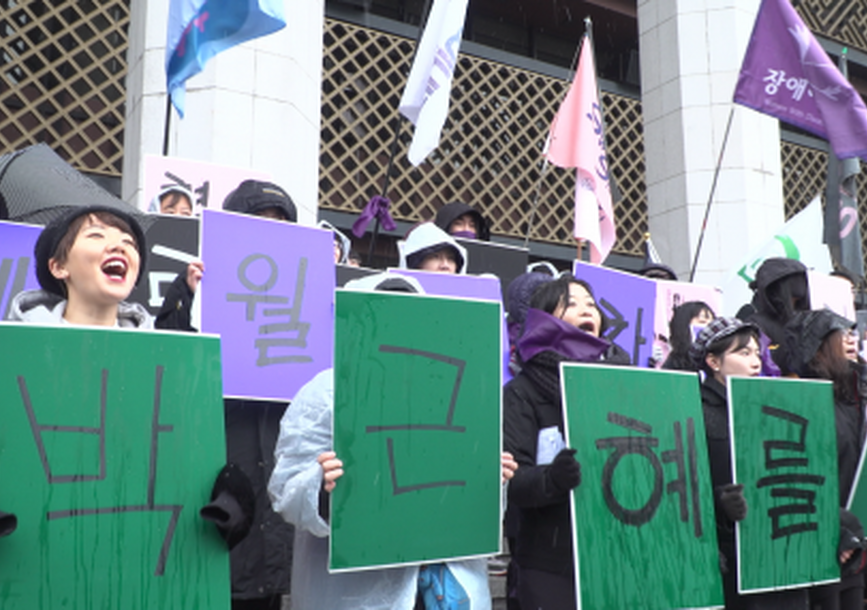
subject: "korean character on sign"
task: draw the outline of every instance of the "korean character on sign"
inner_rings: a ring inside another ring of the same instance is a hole
[[[610,449],[614,450],[608,457],[603,468],[602,477],[603,496],[608,509],[617,520],[625,524],[639,527],[651,521],[660,505],[664,492],[677,495],[680,521],[688,523],[690,508],[693,514],[693,532],[696,539],[702,536],[702,525],[698,492],[697,452],[695,438],[695,425],[692,417],[686,420],[686,448],[683,439],[683,427],[681,422],[673,422],[675,442],[674,448],[661,452],[661,461],[655,449],[659,444],[659,438],[650,436],[653,428],[646,423],[610,411],[607,418],[609,422],[645,436],[624,436],[598,439],[595,444],[598,450]],[[623,457],[635,454],[640,455],[648,461],[653,470],[653,485],[651,494],[643,506],[634,509],[624,507],[615,495],[612,485],[615,471]],[[664,475],[663,462],[675,465],[677,476],[666,484]]]
[[[253,348],[258,351],[256,365],[260,367],[279,364],[312,362],[312,357],[297,353],[297,348],[307,348],[306,338],[310,328],[310,323],[300,321],[308,262],[307,257],[302,257],[298,262],[294,294],[290,305],[288,296],[271,295],[267,293],[276,285],[280,271],[275,260],[266,254],[257,253],[249,255],[242,260],[237,271],[238,280],[250,293],[231,293],[226,295],[226,301],[245,303],[245,321],[255,321],[258,313],[267,318],[285,317],[283,319],[260,325],[258,329],[259,338],[255,338]],[[249,267],[262,260],[268,267],[268,278],[263,282],[257,283],[248,277]],[[281,304],[287,307],[256,308],[260,304]],[[276,354],[271,352],[271,348],[278,350]]]
[[[758,480],[756,485],[759,490],[770,486],[770,497],[790,499],[789,503],[772,507],[767,512],[772,524],[771,540],[817,530],[819,525],[809,517],[817,513],[816,502],[817,489],[825,484],[825,477],[805,472],[792,473],[790,469],[806,469],[810,465],[807,457],[796,457],[796,454],[806,455],[805,440],[809,421],[798,415],[772,406],[762,406],[762,414],[787,422],[793,427],[798,440],[768,440],[763,442],[765,461],[765,468],[770,474]],[[772,473],[782,468],[789,469],[786,473]]]
[[[108,465],[112,462],[106,459],[106,421],[109,408],[108,399],[109,371],[104,368],[101,372],[100,403],[98,407],[99,426],[76,426],[41,423],[38,416],[38,407],[31,398],[27,380],[22,375],[17,378],[20,395],[48,485],[94,483],[103,483],[109,478]],[[163,576],[180,514],[184,506],[180,504],[165,504],[156,501],[158,481],[157,457],[161,435],[174,432],[174,426],[161,421],[160,415],[164,366],[156,366],[152,426],[142,437],[142,444],[149,448],[147,462],[149,466],[147,487],[141,491],[141,501],[133,504],[124,503],[82,508],[54,509],[46,514],[46,521],[83,517],[108,516],[141,513],[167,513],[168,517],[160,553],[155,563],[154,576]],[[80,462],[72,466],[67,460],[53,459],[53,452],[72,441],[82,449],[80,454],[93,454],[97,463],[86,465]],[[89,447],[96,447],[97,451],[84,451]],[[68,442],[59,442],[60,437]],[[115,478],[120,473],[111,473]]]
[[[775,95],[777,92],[780,86],[786,79],[785,71],[769,69],[769,74],[762,81],[768,83],[765,87],[765,92],[769,95]]]
[[[466,427],[453,424],[455,409],[466,364],[465,360],[421,350],[391,345],[380,345],[379,352],[414,357],[421,357],[456,367],[456,374],[448,405],[443,414],[443,422],[376,425],[370,425],[366,427],[366,433],[388,433],[386,444],[390,470],[393,496],[417,490],[454,486],[461,487],[466,486],[466,480],[452,480],[430,481],[409,483],[399,476],[395,457],[393,433],[397,431],[440,431],[456,433],[465,433]],[[399,477],[403,482],[399,484]]]
[[[801,100],[808,85],[808,82],[806,78],[799,78],[791,77],[786,82],[786,88],[790,91],[792,91],[792,98],[797,101]]]

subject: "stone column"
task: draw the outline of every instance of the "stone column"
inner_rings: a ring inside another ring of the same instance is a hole
[[[756,0],[638,0],[638,15],[649,223],[653,241],[664,262],[672,266],[683,280],[688,279],[730,113],[734,113],[694,281],[719,285],[732,268],[753,249],[768,241],[784,220],[779,121],[732,103],[737,78],[759,5]]]
[[[267,172],[291,195],[297,206],[301,223],[313,224],[317,217],[322,57],[323,47],[324,0],[286,0],[287,26],[281,31],[229,49],[212,58],[202,72],[187,81],[185,119],[172,112],[168,155]],[[137,206],[143,196],[143,160],[145,154],[161,154],[166,111],[165,55],[168,0],[147,0],[132,3],[128,59],[127,96],[123,176],[123,198]]]

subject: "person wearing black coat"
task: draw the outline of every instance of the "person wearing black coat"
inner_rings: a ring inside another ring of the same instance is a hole
[[[274,453],[281,419],[287,407],[286,403],[235,399],[224,399],[224,411],[228,462],[242,471],[249,480],[255,500],[255,508],[249,534],[232,545],[230,559],[233,610],[280,610],[283,595],[289,595],[293,550],[294,528],[273,511],[267,492],[267,485],[275,464]],[[227,196],[223,204],[224,210],[291,222],[297,221],[297,211],[289,195],[276,184],[247,179]],[[195,332],[191,322],[192,301],[199,281],[205,270],[201,260],[190,264],[186,274],[179,275],[168,290],[155,324],[160,329]]]
[[[630,358],[622,349],[599,337],[605,329],[589,285],[568,275],[540,286],[532,298],[525,322],[524,331],[517,344],[523,370],[504,387],[504,450],[512,453],[519,466],[508,488],[509,509],[518,513],[517,543],[512,556],[518,567],[517,595],[522,608],[537,610],[566,610],[576,607],[569,492],[581,482],[580,464],[574,459],[575,450],[565,446],[559,377],[559,362],[605,362],[611,364],[630,364]]]
[[[786,258],[770,258],[765,260],[757,270],[755,279],[749,284],[754,293],[752,304],[756,310],[746,319],[761,329],[760,345],[763,353],[762,375],[767,376],[776,376],[788,374],[788,358],[786,352],[785,326],[794,314],[799,311],[809,311],[811,306],[807,281],[806,267],[799,261]]]
[[[807,610],[807,593],[801,589],[745,595],[737,594],[737,557],[735,543],[735,523],[747,517],[748,509],[743,493],[743,486],[735,483],[732,476],[726,379],[730,376],[757,376],[761,370],[758,326],[734,318],[721,317],[714,320],[700,332],[690,351],[695,369],[704,371],[706,378],[700,388],[714,497],[714,504],[726,610]]]
[[[864,583],[862,573],[867,556],[864,552],[865,544],[863,527],[857,517],[845,509],[854,481],[864,444],[865,428],[865,366],[857,360],[857,347],[852,349],[849,340],[855,324],[828,309],[797,313],[786,326],[789,367],[793,373],[805,378],[827,379],[833,382],[839,482],[839,504],[841,508],[841,532],[838,550],[841,567],[841,582],[810,588],[810,609],[821,610],[860,610],[863,606]]]

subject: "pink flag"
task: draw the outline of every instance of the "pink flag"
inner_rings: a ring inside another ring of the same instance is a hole
[[[577,71],[570,89],[555,118],[550,131],[547,158],[552,164],[566,168],[577,168],[576,181],[574,237],[578,240],[586,240],[591,246],[591,262],[599,264],[607,257],[616,240],[607,162],[603,121],[596,80],[595,63],[589,37],[584,36]]]

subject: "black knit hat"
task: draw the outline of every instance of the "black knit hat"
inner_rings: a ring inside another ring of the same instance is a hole
[[[223,209],[244,214],[255,215],[267,208],[277,208],[284,214],[289,222],[297,222],[297,211],[294,203],[286,191],[274,183],[254,180],[246,180],[226,197],[223,203]]]
[[[115,216],[125,222],[133,232],[140,260],[139,272],[135,282],[137,286],[146,265],[147,250],[144,232],[135,217],[119,209],[105,206],[85,206],[71,209],[67,212],[51,221],[43,230],[38,237],[34,250],[36,262],[36,274],[40,285],[45,291],[67,298],[63,282],[52,275],[49,269],[49,259],[55,256],[59,243],[67,233],[72,223],[78,218],[85,215],[100,213],[107,213]]]

